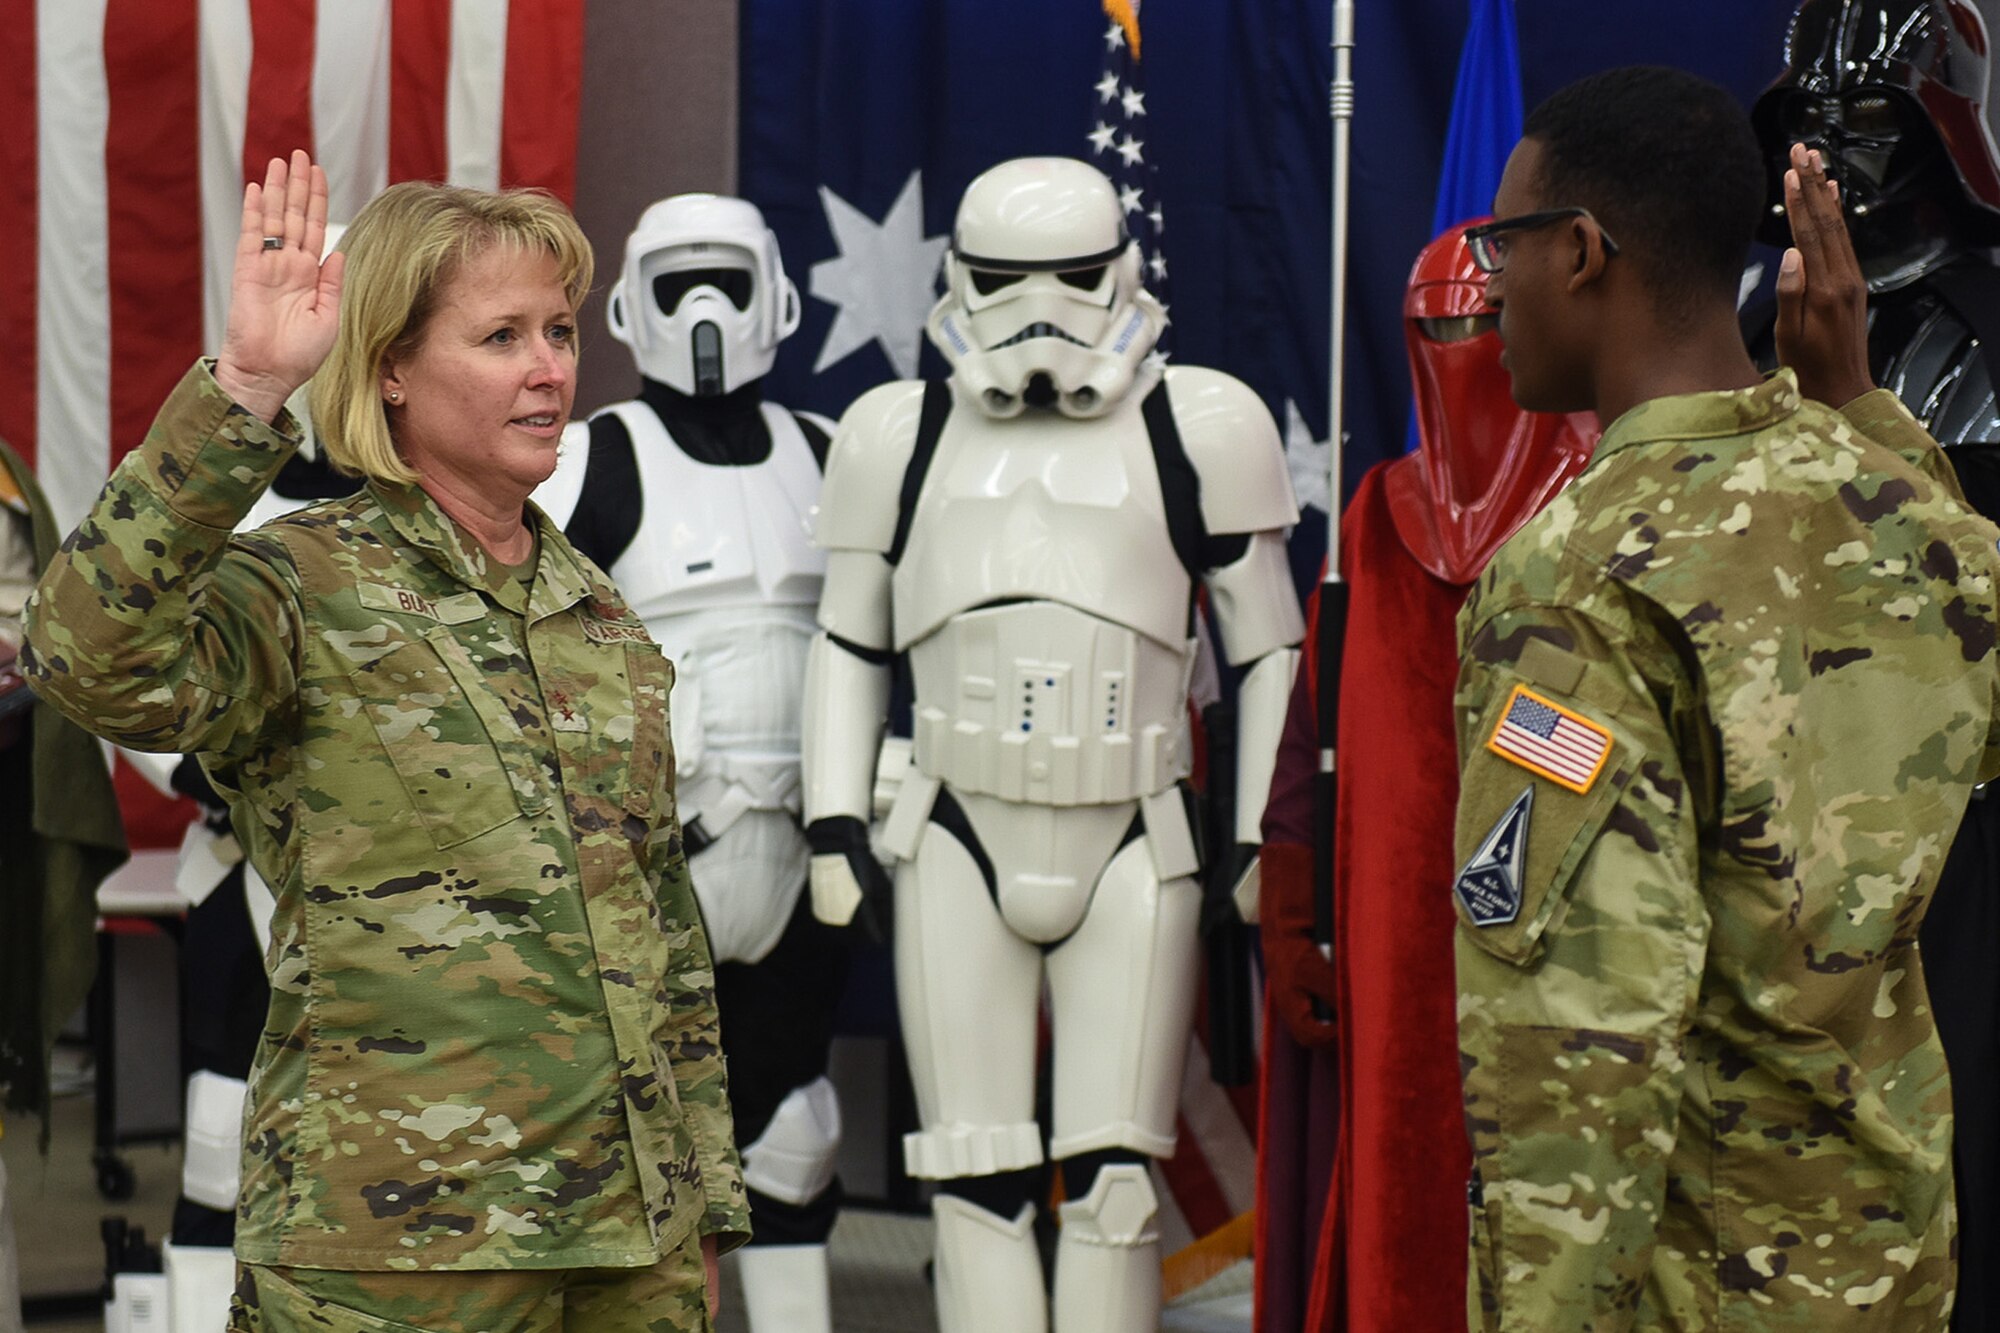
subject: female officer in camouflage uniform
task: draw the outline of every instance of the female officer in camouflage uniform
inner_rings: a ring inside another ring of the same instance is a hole
[[[126,746],[197,752],[278,900],[269,955],[272,1005],[251,1077],[237,1236],[236,1329],[705,1329],[714,1258],[749,1229],[716,1038],[711,966],[681,848],[666,707],[673,670],[613,588],[525,499],[551,469],[574,392],[576,307],[590,282],[591,252],[571,216],[547,197],[399,184],[365,208],[324,266],[325,175],[300,152],[247,188],[223,353],[192,369],[47,573],[30,608],[27,670],[37,689],[67,714]],[[335,464],[364,478],[363,488],[233,539],[230,531],[296,447],[298,428],[281,404],[310,377],[319,431]]]

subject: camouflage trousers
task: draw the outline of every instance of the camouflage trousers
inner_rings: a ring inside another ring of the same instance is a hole
[[[693,1235],[658,1264],[644,1268],[372,1272],[238,1264],[236,1290],[230,1306],[229,1333],[505,1333],[710,1333],[699,1239]]]

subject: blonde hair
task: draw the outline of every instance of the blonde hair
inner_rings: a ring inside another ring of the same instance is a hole
[[[486,191],[414,181],[394,184],[366,205],[348,228],[339,247],[347,256],[336,344],[312,381],[310,407],[316,432],[332,465],[341,472],[379,481],[413,485],[418,477],[397,452],[379,390],[384,359],[408,356],[419,346],[441,291],[464,264],[497,246],[552,256],[573,311],[580,306],[594,274],[592,249],[570,211],[550,194],[534,190]]]

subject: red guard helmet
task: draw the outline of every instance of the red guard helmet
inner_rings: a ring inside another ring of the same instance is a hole
[[[1418,451],[1389,465],[1385,478],[1393,521],[1406,548],[1427,570],[1451,584],[1470,585],[1497,549],[1587,464],[1599,432],[1593,416],[1525,413],[1512,401],[1509,376],[1501,365],[1496,315],[1485,305],[1486,280],[1463,243],[1463,229],[1486,219],[1473,219],[1449,228],[1422,251],[1412,270],[1405,299],[1405,321],[1419,438]]]

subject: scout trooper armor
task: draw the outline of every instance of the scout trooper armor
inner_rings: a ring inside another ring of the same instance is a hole
[[[1155,1329],[1161,1303],[1157,1200],[1145,1160],[1171,1153],[1195,979],[1201,867],[1182,793],[1190,762],[1187,704],[1197,583],[1205,586],[1228,661],[1243,669],[1237,842],[1254,846],[1302,629],[1283,538],[1296,513],[1276,430],[1259,398],[1225,374],[1149,363],[1163,313],[1143,288],[1115,192],[1094,168],[1061,158],[1004,162],[972,183],[962,202],[930,335],[953,368],[947,382],[888,384],[861,397],[844,417],[831,452],[816,534],[829,559],[806,690],[805,773],[814,909],[830,922],[892,914],[899,1004],[922,1128],[904,1141],[908,1171],[935,1181],[937,1300],[945,1333],[1012,1333],[1049,1327],[1035,1242],[1030,1181],[1045,1152],[1034,1114],[1037,1014],[1046,981],[1054,1024],[1052,1143],[1067,1184],[1054,1282],[1054,1327],[1067,1333]],[[913,744],[880,835],[895,864],[893,887],[871,854],[867,826],[894,656],[907,657],[914,693]]]
[[[759,210],[741,200],[702,194],[671,197],[648,207],[631,236],[607,312],[613,335],[630,347],[644,379],[638,399],[614,404],[569,430],[556,472],[533,497],[579,548],[609,572],[677,668],[671,706],[681,820],[717,972],[718,997],[756,1238],[738,1256],[750,1323],[757,1333],[829,1330],[825,1242],[841,1197],[833,1175],[840,1116],[826,1069],[832,1012],[844,979],[846,948],[839,934],[813,920],[804,898],[809,850],[800,828],[799,707],[825,560],[808,538],[830,423],[762,402],[760,382],[798,318],[798,298]]]

